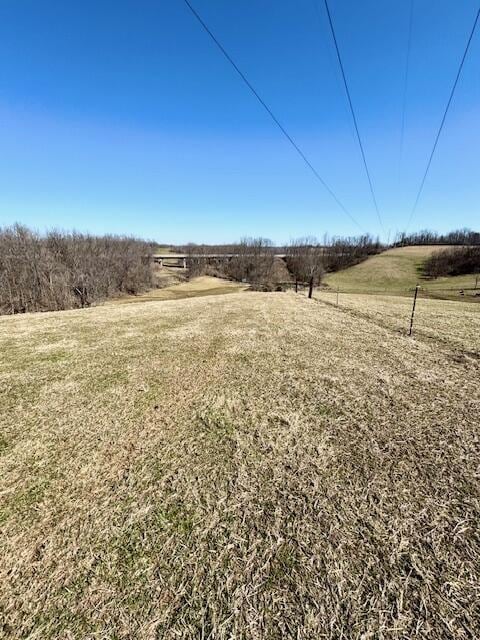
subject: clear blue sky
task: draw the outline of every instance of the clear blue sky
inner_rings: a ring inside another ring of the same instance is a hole
[[[180,0],[112,0],[72,2],[45,0],[2,0],[0,4],[0,226],[18,221],[42,230],[52,226],[96,232],[130,233],[170,243],[231,241],[246,235],[264,235],[279,243],[301,235],[352,234],[359,232],[316,181]],[[408,21],[409,0],[329,0],[385,227],[393,232],[404,227],[478,6],[478,0],[416,0],[407,105],[404,153],[400,161],[400,135]],[[373,234],[380,231],[363,170],[322,1],[312,0],[251,0],[247,2],[191,0],[272,109],[358,221]],[[412,228],[430,227],[441,231],[460,226],[480,227],[480,30],[475,36]]]

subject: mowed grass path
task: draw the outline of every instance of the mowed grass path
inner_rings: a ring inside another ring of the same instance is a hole
[[[475,275],[471,275],[452,277],[444,277],[431,280],[424,279],[422,275],[422,267],[426,259],[434,253],[447,248],[443,246],[411,246],[391,249],[374,256],[359,264],[344,270],[325,276],[325,283],[332,288],[351,293],[380,293],[405,295],[419,283],[423,287],[429,290],[454,289],[472,288],[475,284]]]
[[[0,621],[1,638],[263,639],[268,638],[470,638],[479,637],[480,515],[478,472],[479,361],[453,342],[408,339],[389,327],[295,294],[243,294],[0,318]]]

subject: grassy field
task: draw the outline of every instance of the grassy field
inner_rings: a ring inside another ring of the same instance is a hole
[[[342,271],[327,275],[324,282],[331,288],[340,288],[343,292],[358,293],[379,293],[404,294],[413,288],[418,282],[426,289],[439,293],[439,289],[457,289],[470,288],[475,285],[475,276],[471,275],[455,277],[444,277],[433,280],[427,280],[422,277],[422,266],[425,260],[435,252],[446,248],[442,246],[411,246],[391,249],[370,258],[364,262]]]
[[[465,353],[469,353],[480,357],[480,309],[478,305],[466,304],[448,300],[435,300],[419,297],[417,301],[413,329],[417,336],[437,342],[442,342]],[[338,309],[349,312],[352,316],[369,320],[404,335],[408,331],[411,317],[413,299],[399,296],[383,295],[366,296],[361,294],[345,294],[341,293],[338,297]],[[336,306],[337,297],[335,291],[316,290],[314,295],[316,299]]]
[[[184,282],[175,281],[173,285],[159,289],[154,289],[141,295],[124,297],[110,302],[112,305],[157,301],[175,300],[196,297],[201,297],[213,295],[219,295],[242,292],[248,290],[248,285],[226,280],[225,279],[207,276],[200,276]],[[167,269],[161,270],[165,273]]]
[[[478,306],[422,301],[419,313],[435,327],[442,309],[457,329],[437,336],[418,332],[413,340],[402,335],[404,311],[399,326],[380,306],[371,318],[371,296],[352,297],[347,310],[287,293],[246,293],[0,318],[0,637],[8,639],[296,639],[468,639],[480,637],[479,580],[480,576],[479,403]]]
[[[159,254],[166,254],[177,255],[176,251],[171,247],[169,246],[165,246],[157,245],[154,250],[154,253]]]

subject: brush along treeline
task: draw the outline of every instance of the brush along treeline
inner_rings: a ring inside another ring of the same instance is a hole
[[[265,286],[274,284],[278,282],[279,271],[276,267],[275,254],[284,256],[288,271],[287,276],[296,282],[309,282],[313,280],[315,284],[319,282],[323,273],[337,271],[358,263],[379,252],[385,248],[378,240],[367,234],[359,237],[344,237],[324,238],[323,243],[312,237],[300,238],[292,241],[287,246],[274,246],[271,240],[264,238],[245,238],[240,243],[228,245],[199,245],[191,244],[179,248],[191,256],[188,261],[191,276],[206,274],[225,276],[237,280]],[[214,266],[206,257],[228,254],[229,260],[221,260]]]
[[[424,266],[424,272],[427,277],[435,278],[441,276],[453,276],[469,274],[473,273],[480,274],[480,245],[472,246],[461,246],[449,248],[436,253],[429,257]]]
[[[88,306],[94,302],[124,293],[135,294],[155,286],[149,257],[154,244],[133,238],[108,235],[102,237],[74,232],[51,231],[43,236],[19,224],[5,228],[0,228],[0,313],[6,314],[67,309]]]

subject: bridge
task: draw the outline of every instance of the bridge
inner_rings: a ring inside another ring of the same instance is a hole
[[[196,254],[192,253],[186,254],[175,253],[175,254],[170,253],[168,254],[153,254],[151,257],[154,263],[159,264],[160,267],[166,266],[186,269],[189,260],[204,260],[208,262],[218,263],[224,261],[229,261],[234,258],[245,257],[251,257],[259,255],[257,254],[224,253],[204,254]],[[287,254],[273,254],[273,258],[285,260]],[[260,254],[266,256],[271,256],[271,253]]]

